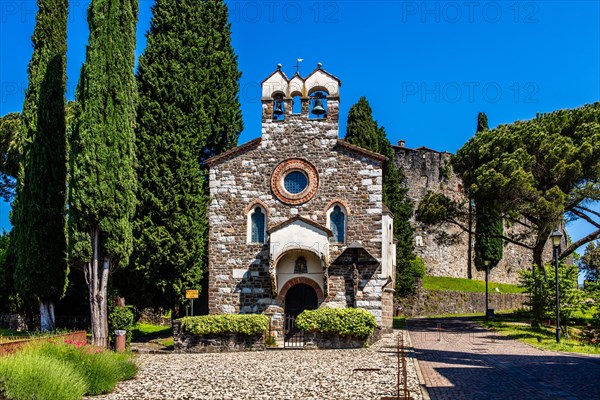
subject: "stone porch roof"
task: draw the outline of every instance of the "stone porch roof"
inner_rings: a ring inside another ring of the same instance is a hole
[[[297,221],[300,221],[305,223],[325,232],[329,237],[333,236],[332,231],[326,227],[311,220],[300,216],[295,216],[291,218],[268,229],[267,232],[269,235],[274,232],[279,230]]]

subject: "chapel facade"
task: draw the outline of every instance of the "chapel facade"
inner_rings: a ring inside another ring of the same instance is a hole
[[[350,144],[338,138],[340,80],[319,66],[304,79],[297,73],[289,79],[279,67],[262,83],[262,136],[208,160],[210,195],[209,215],[208,304],[210,314],[237,313],[262,313],[270,316],[275,335],[281,335],[284,323],[272,323],[298,314],[303,310],[321,307],[351,307],[364,308],[374,315],[380,328],[386,331],[392,328],[396,249],[393,237],[393,218],[382,202],[382,166],[387,161],[384,156]]]

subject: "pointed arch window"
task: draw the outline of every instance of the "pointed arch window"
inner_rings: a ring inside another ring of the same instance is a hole
[[[339,243],[344,243],[346,238],[346,224],[347,226],[346,210],[340,204],[335,204],[328,214],[329,216],[329,227],[333,234],[332,238],[332,242]]]
[[[248,234],[249,243],[265,243],[266,233],[266,213],[264,209],[260,206],[254,206],[248,217],[249,226],[249,230]]]

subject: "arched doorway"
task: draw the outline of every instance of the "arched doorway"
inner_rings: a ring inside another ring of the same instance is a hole
[[[291,287],[287,292],[285,296],[285,312],[286,316],[291,316],[295,317],[305,310],[312,310],[318,308],[318,297],[314,288],[307,284],[300,283]]]
[[[296,317],[304,310],[312,310],[318,308],[318,296],[316,291],[311,285],[304,283],[297,283],[289,288],[285,295],[284,311],[285,315],[284,347],[302,347],[304,344],[304,338],[302,333],[296,328],[295,321]]]

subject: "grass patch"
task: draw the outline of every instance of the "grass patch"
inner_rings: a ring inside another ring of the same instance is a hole
[[[556,343],[555,334],[555,329],[550,327],[543,326],[539,328],[534,328],[528,325],[519,324],[508,322],[490,322],[482,324],[489,328],[494,328],[499,332],[509,337],[529,344],[542,349],[548,350],[580,353],[593,354],[600,354],[600,346],[596,346],[587,344],[574,339],[566,339],[562,336],[560,345]],[[569,328],[571,333],[576,328]],[[571,335],[574,336],[574,331]]]
[[[27,332],[17,331],[9,329],[0,329],[0,336],[12,336],[10,337],[19,336],[27,336],[28,334]]]
[[[479,319],[483,320],[484,314],[485,313],[479,312],[477,313],[461,313],[447,314],[429,315],[424,318],[435,319],[443,318],[462,317],[473,317],[474,320],[479,318],[477,317],[482,317]]]
[[[111,392],[119,381],[133,378],[138,372],[130,354],[119,354],[88,346],[84,343],[62,344],[43,343],[30,346],[13,355],[0,358],[0,398],[13,400],[30,399],[42,400],[49,399],[79,399],[84,395],[97,395]]]
[[[542,349],[547,350],[592,354],[600,354],[600,346],[576,339],[581,333],[581,326],[570,326],[569,331],[571,338],[568,340],[562,336],[560,345],[556,343],[554,327],[543,326],[537,329],[530,326],[530,317],[526,311],[522,310],[514,310],[512,311],[506,311],[496,312],[494,320],[486,323],[484,319],[485,317],[483,313],[466,314],[450,314],[427,317],[431,318],[462,317],[468,317],[472,321],[488,328],[494,328],[498,332],[513,339],[521,341]]]
[[[171,351],[174,347],[174,339],[171,335],[170,337],[164,338],[157,338],[150,340],[150,343],[154,343],[160,346],[164,347],[168,350],[171,349]]]
[[[393,329],[405,329],[406,325],[406,317],[393,317]]]
[[[432,276],[425,276],[423,279],[423,289],[434,290],[458,291],[465,292],[485,292],[485,281],[462,278],[442,277]],[[488,282],[489,293],[496,292],[496,287],[500,293],[524,293],[525,289],[515,285],[498,283],[494,282]]]
[[[497,312],[496,310],[494,319],[497,321],[508,322],[530,322],[530,317],[525,313],[521,310],[502,310]],[[481,312],[474,313],[466,313],[444,314],[426,316],[426,318],[435,319],[444,318],[463,317],[467,317],[474,322],[483,323],[485,318],[485,313]]]
[[[164,326],[156,325],[145,323],[139,323],[134,326],[132,333],[134,339],[146,337],[151,336],[156,336],[166,334],[171,334],[172,330],[171,326]]]
[[[165,347],[174,347],[174,341],[173,337],[172,337],[159,341],[159,344]]]

